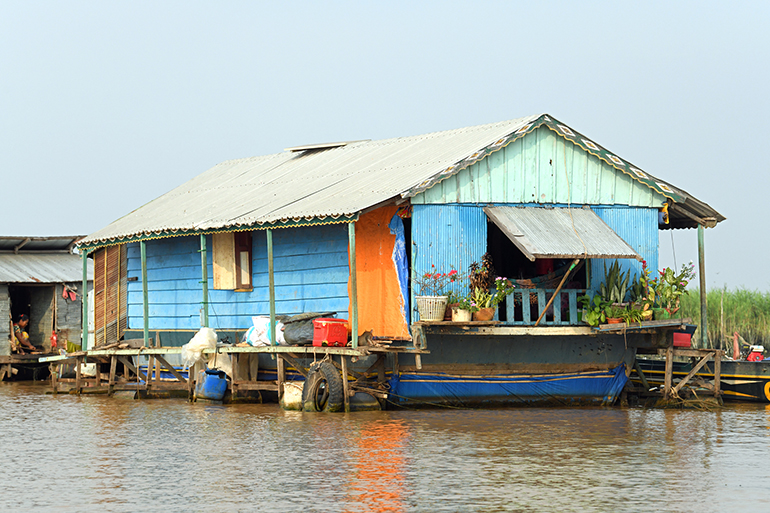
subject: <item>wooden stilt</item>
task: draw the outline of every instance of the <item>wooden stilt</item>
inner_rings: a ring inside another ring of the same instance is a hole
[[[83,357],[78,357],[76,360],[76,372],[75,391],[78,395],[81,393],[81,376],[82,372],[81,370],[83,359]]]
[[[110,369],[108,385],[108,394],[111,395],[114,393],[114,388],[116,381],[116,373],[118,358],[114,355],[110,357]]]
[[[714,397],[721,398],[721,356],[723,352],[721,350],[715,352],[714,359]]]
[[[285,380],[285,363],[282,355],[277,355],[277,374],[278,396],[278,400],[282,399],[283,395],[283,384]]]
[[[664,380],[664,399],[667,400],[671,398],[671,394],[673,370],[673,339],[669,341],[668,346],[666,352],[665,373]]]
[[[350,396],[348,378],[348,373],[347,356],[341,355],[342,378],[343,386],[344,408],[345,412],[348,413],[350,412]]]

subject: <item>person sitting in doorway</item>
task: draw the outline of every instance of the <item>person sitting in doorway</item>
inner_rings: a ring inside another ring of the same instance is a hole
[[[29,323],[29,317],[25,314],[20,314],[16,323],[13,324],[13,336],[11,340],[13,349],[21,354],[30,354],[39,352],[37,348],[30,343],[28,334],[25,330]]]

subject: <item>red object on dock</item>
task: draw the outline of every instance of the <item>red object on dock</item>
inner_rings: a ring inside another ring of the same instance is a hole
[[[321,347],[326,346],[331,346],[342,347],[347,345],[348,332],[347,325],[347,319],[325,318],[318,318],[313,321],[314,326],[313,341],[313,346]]]
[[[691,334],[687,333],[677,332],[673,332],[673,346],[678,347],[691,348]]]

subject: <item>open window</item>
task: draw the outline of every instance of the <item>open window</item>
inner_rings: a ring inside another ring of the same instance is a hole
[[[220,233],[212,235],[213,251],[213,273],[214,289],[223,290],[248,291],[252,290],[252,232],[231,232],[229,233]]]
[[[569,208],[507,207],[485,207],[484,211],[488,218],[488,250],[497,274],[511,279],[518,288],[513,295],[506,298],[504,307],[499,310],[500,320],[515,324],[530,324],[538,320],[544,324],[577,324],[577,296],[590,286],[586,260],[593,258],[642,258],[589,208]],[[555,301],[549,304],[549,299],[555,294]]]

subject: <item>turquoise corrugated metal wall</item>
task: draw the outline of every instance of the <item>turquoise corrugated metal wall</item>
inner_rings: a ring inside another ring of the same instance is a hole
[[[592,210],[611,228],[633,248],[647,263],[654,279],[657,275],[659,245],[658,210],[654,208],[612,207],[592,206]],[[591,264],[591,289],[597,292],[604,276],[604,259],[592,259]],[[642,263],[633,259],[619,259],[621,271],[630,270],[631,278],[641,275]],[[607,259],[606,263],[608,268],[614,261]]]
[[[480,203],[562,203],[598,205],[624,205],[644,207],[659,207],[666,201],[664,197],[559,136],[546,127],[542,127],[445,180],[411,199],[413,204]]]
[[[274,230],[273,235],[277,313],[288,315],[312,311],[337,311],[340,317],[346,317],[349,302],[347,288],[349,272],[347,246],[347,224]],[[202,296],[199,237],[195,236],[147,241],[147,255],[150,329],[197,329],[200,325],[200,312]],[[220,329],[245,329],[252,325],[251,316],[269,314],[269,301],[266,240],[264,231],[255,231],[253,235],[253,291],[213,290],[212,254],[208,253],[209,299],[210,304],[209,315],[211,328]],[[142,327],[142,294],[140,280],[128,283],[128,323],[131,328]],[[141,277],[141,265],[138,244],[130,244],[128,250],[128,277]],[[210,236],[206,247],[213,247]]]
[[[419,276],[429,272],[449,272],[452,268],[462,273],[466,272],[470,264],[475,261],[480,261],[486,250],[487,240],[487,219],[481,208],[475,205],[415,205],[413,210],[412,225],[412,264],[415,275]],[[466,284],[457,283],[457,290],[465,289]],[[418,295],[420,290],[413,290],[413,294]]]

